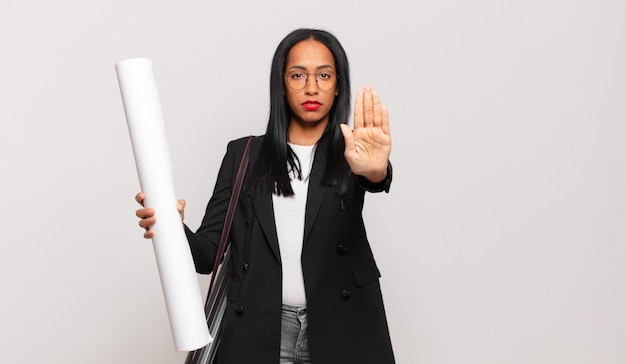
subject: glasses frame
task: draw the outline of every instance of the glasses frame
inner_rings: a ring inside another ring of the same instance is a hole
[[[307,73],[300,71],[295,70],[290,72],[282,74],[287,78],[286,81],[287,86],[293,90],[298,91],[305,89],[307,87],[310,74],[311,75],[315,75],[315,81],[316,85],[320,90],[325,91],[329,91],[337,85],[337,80],[339,79],[339,75],[333,71],[321,71],[314,73]],[[334,74],[335,78],[333,86],[327,89],[320,87],[318,78],[319,74],[324,74],[322,73],[330,74]],[[296,73],[300,73],[306,76],[304,84],[301,88],[296,88],[291,85],[288,76],[294,72]]]

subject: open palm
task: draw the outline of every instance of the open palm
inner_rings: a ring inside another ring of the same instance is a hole
[[[380,98],[377,92],[367,85],[363,90],[358,91],[356,96],[354,116],[354,128],[352,132],[347,125],[343,124],[341,126],[345,141],[345,157],[353,173],[364,177],[373,182],[380,182],[385,178],[391,147],[391,139],[388,112],[387,108],[380,103]]]

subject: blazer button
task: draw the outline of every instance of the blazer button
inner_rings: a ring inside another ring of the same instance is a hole
[[[245,309],[244,311],[244,306],[240,305],[237,305],[235,309],[235,313],[239,316],[243,316]]]
[[[245,221],[246,225],[248,225],[248,227],[251,223],[250,219],[248,218],[247,217]]]
[[[341,293],[341,298],[345,300],[349,299],[351,296],[351,292],[348,290],[342,290]]]
[[[249,264],[247,262],[243,262],[243,268],[244,272],[247,272],[249,268]]]
[[[343,200],[340,201],[340,206],[341,210],[345,211],[346,210],[348,209],[348,205],[347,201]]]
[[[349,252],[349,248],[346,246],[342,244],[338,246],[338,251],[341,255],[345,255]]]

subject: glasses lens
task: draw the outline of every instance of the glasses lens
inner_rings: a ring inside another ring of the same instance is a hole
[[[287,74],[287,82],[290,87],[296,90],[300,90],[306,86],[307,79],[307,75],[301,72],[295,71],[293,71]]]
[[[321,72],[317,74],[316,75],[317,84],[320,89],[325,90],[329,90],[333,88],[335,84],[336,80],[334,73],[327,71],[323,72]]]

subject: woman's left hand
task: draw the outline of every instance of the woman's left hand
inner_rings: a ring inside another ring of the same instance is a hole
[[[345,141],[345,157],[353,173],[362,176],[375,183],[380,182],[386,178],[388,161],[391,151],[391,139],[388,112],[387,108],[381,104],[379,94],[367,85],[363,90],[357,91],[354,115],[354,130],[350,131],[349,125],[341,124],[341,128]]]

